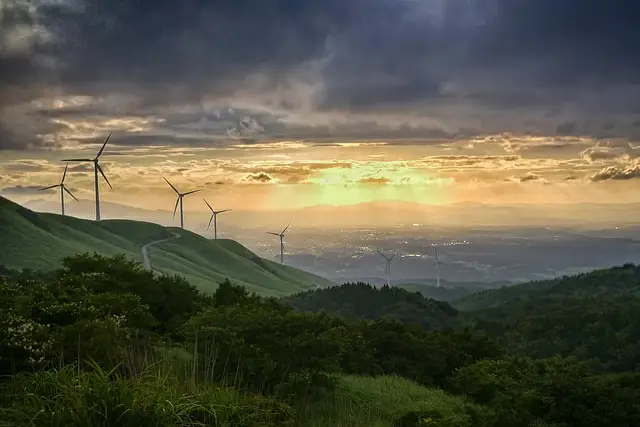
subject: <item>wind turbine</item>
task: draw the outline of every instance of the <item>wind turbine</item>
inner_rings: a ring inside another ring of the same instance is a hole
[[[96,221],[101,220],[100,213],[99,185],[98,171],[100,173],[107,183],[112,190],[112,187],[102,169],[99,163],[99,158],[103,152],[104,149],[111,136],[111,132],[106,139],[101,148],[94,159],[66,159],[61,161],[70,162],[93,162],[94,166],[95,195],[96,209]]]
[[[387,277],[387,285],[391,287],[391,262],[393,259],[397,254],[398,253],[392,253],[388,256],[386,255],[382,252],[378,250],[377,252],[385,259],[385,273]]]
[[[284,235],[287,230],[291,224],[290,222],[281,233],[267,232],[267,233],[272,235],[279,236],[280,240],[280,252],[281,264],[284,265],[284,243],[283,241]]]
[[[433,265],[436,267],[437,279],[437,286],[438,288],[441,286],[440,283],[440,271],[439,267],[442,263],[443,264],[439,259],[437,250],[437,246],[434,246],[435,254],[435,261]]]
[[[201,189],[194,190],[184,193],[180,193],[167,179],[163,177],[163,178],[175,192],[178,196],[174,209],[173,214],[173,218],[175,218],[176,211],[179,203],[180,207],[180,220],[181,228],[185,229],[184,228],[184,224],[183,203],[183,197],[187,195],[195,193],[201,191]]]
[[[61,213],[64,217],[65,214],[64,195],[65,191],[75,200],[78,202],[78,200],[67,188],[64,184],[64,181],[67,173],[68,167],[68,163],[65,167],[62,179],[60,183],[58,184],[43,188],[38,191],[42,191],[58,187],[60,187],[61,203]]]
[[[214,225],[214,239],[217,239],[217,216],[218,214],[226,212],[231,211],[231,209],[227,209],[223,210],[215,211],[207,201],[203,198],[203,200],[207,205],[211,211],[213,213],[212,214],[207,227],[207,231],[209,229],[212,221],[213,221]]]

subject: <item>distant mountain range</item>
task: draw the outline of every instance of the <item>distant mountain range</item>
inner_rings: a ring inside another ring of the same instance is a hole
[[[543,205],[537,204],[524,204],[507,206],[464,202],[445,205],[432,205],[402,201],[378,201],[349,205],[318,205],[295,209],[259,211],[233,207],[234,213],[223,220],[231,226],[242,228],[249,223],[255,228],[276,226],[291,221],[296,223],[297,228],[318,227],[365,227],[369,225],[379,227],[414,226],[445,227],[471,227],[475,226],[502,227],[542,226],[551,227],[600,228],[626,227],[640,224],[636,214],[640,208],[640,203],[616,204],[606,204],[592,203]],[[101,207],[104,218],[145,220],[167,225],[177,225],[170,210],[152,210],[115,203],[102,201]],[[95,207],[93,200],[82,200],[78,203],[68,203],[67,210],[70,215],[90,219],[94,217]],[[208,222],[209,214],[203,204],[203,209],[186,213],[188,228],[199,231],[203,230]],[[31,210],[59,213],[59,203],[54,200],[34,199],[23,204]]]

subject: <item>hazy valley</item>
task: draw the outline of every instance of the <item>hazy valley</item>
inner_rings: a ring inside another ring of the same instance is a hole
[[[413,213],[421,221],[414,224],[385,226],[379,214],[377,224],[346,227],[333,226],[324,228],[307,217],[312,209],[273,212],[259,214],[249,211],[235,211],[219,217],[219,237],[234,239],[261,256],[274,261],[279,261],[278,241],[266,231],[278,231],[291,221],[292,225],[286,236],[285,252],[288,264],[328,278],[337,283],[360,280],[375,283],[386,283],[384,261],[375,251],[395,251],[399,253],[392,266],[392,283],[435,281],[433,245],[440,245],[441,278],[453,282],[510,282],[514,283],[550,278],[593,270],[640,259],[640,226],[633,226],[636,205],[617,205],[618,217],[629,217],[607,226],[585,223],[580,225],[476,226],[455,226],[439,227],[425,220],[425,209]],[[153,222],[174,227],[177,223],[168,210],[153,211],[104,202],[103,207],[106,218],[126,218]],[[186,228],[209,238],[213,231],[205,229],[210,215],[197,207],[186,215]],[[89,218],[94,214],[94,204],[86,199],[78,203],[69,203],[67,208],[72,215]],[[56,201],[34,200],[24,206],[55,213],[60,210]],[[315,211],[318,216],[340,217],[341,208],[318,207]],[[491,215],[491,207],[474,206],[475,210]],[[615,210],[601,205],[602,212]],[[547,218],[539,217],[538,222],[544,222]],[[516,214],[526,209],[521,207]]]

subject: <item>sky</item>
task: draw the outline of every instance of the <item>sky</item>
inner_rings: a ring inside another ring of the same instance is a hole
[[[37,189],[59,182],[64,168],[61,158],[94,156],[109,133],[114,133],[100,161],[114,189],[101,184],[103,200],[150,209],[173,209],[174,197],[163,176],[182,191],[199,188],[215,207],[260,210],[397,201],[441,205],[469,202],[496,205],[532,204],[552,206],[569,203],[640,203],[640,29],[640,3],[635,0],[185,0],[0,0],[0,194],[20,202],[43,196]],[[80,199],[93,199],[91,164],[72,164],[66,183]],[[197,197],[191,207],[205,208]]]

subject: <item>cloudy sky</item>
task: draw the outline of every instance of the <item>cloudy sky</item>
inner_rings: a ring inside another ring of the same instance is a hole
[[[174,198],[162,175],[182,189],[202,188],[212,203],[226,207],[259,209],[398,200],[438,205],[466,201],[496,204],[590,202],[640,202],[640,1],[631,0],[0,0],[0,187],[3,195],[22,202],[36,196],[34,189],[59,181],[67,157],[93,157],[110,131],[114,133],[101,160],[114,191],[103,185],[103,199],[133,206],[171,209]],[[90,163],[71,166],[67,181],[79,198],[93,198]]]

